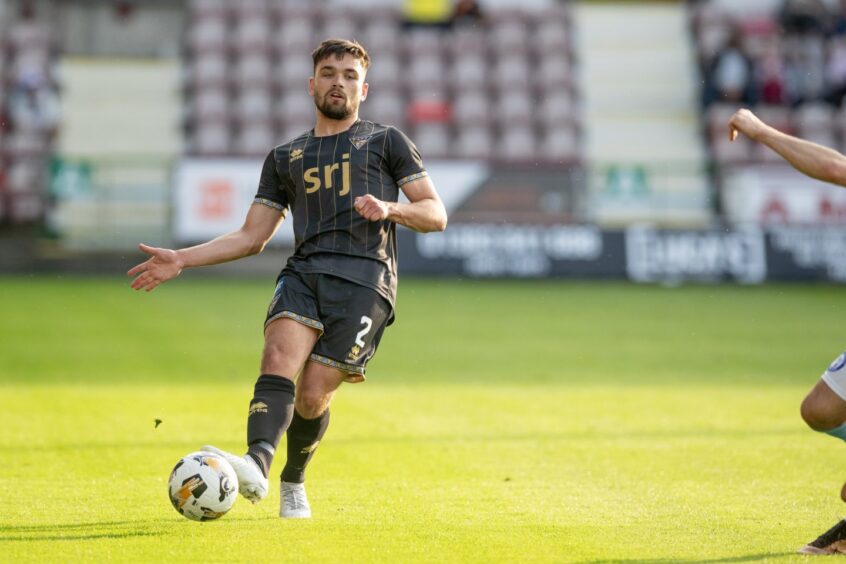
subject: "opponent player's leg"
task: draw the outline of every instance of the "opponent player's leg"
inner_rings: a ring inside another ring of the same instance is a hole
[[[825,433],[842,440],[846,440],[846,368],[846,352],[833,362],[802,402],[800,412],[803,419],[813,430]],[[799,552],[807,554],[829,554],[846,551],[846,520],[842,520],[815,540],[801,548]],[[841,498],[846,502],[846,483],[841,489]]]
[[[304,489],[305,469],[313,456],[328,427],[330,414],[329,406],[338,388],[347,376],[347,372],[313,361],[308,361],[297,383],[293,420],[287,431],[287,461],[281,475],[280,498],[280,516],[291,518],[307,518],[312,515]]]

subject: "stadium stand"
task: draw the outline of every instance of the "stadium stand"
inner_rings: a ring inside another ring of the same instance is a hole
[[[48,164],[59,122],[58,87],[54,72],[55,48],[51,36],[49,11],[42,5],[25,4],[15,11],[9,9],[0,20],[0,95],[3,119],[0,128],[0,163],[5,174],[0,174],[0,221],[16,224],[28,223],[43,218],[47,196],[44,188]]]
[[[368,76],[371,92],[361,111],[362,117],[397,126],[408,132],[428,158],[465,158],[515,162],[568,164],[581,162],[581,118],[570,6],[567,2],[540,9],[503,8],[485,11],[484,19],[465,15],[452,26],[410,25],[402,10],[300,2],[255,0],[233,3],[216,0],[189,0],[185,48],[187,154],[195,156],[231,155],[256,157],[264,154],[270,147],[310,128],[314,106],[306,91],[306,78],[312,74],[310,50],[326,37],[359,37],[371,54],[374,65]]]
[[[689,23],[704,84],[702,95],[704,135],[714,163],[718,166],[780,161],[779,156],[744,139],[737,143],[728,143],[725,131],[726,119],[740,106],[750,106],[761,118],[788,133],[795,134],[842,151],[846,149],[844,130],[846,108],[843,104],[846,82],[846,13],[841,2],[806,2],[767,0],[740,3],[717,0],[703,0],[689,4]]]

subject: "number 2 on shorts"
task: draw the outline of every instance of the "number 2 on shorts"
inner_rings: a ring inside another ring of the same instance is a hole
[[[355,341],[356,345],[363,348],[365,345],[363,338],[370,330],[372,326],[372,319],[367,316],[362,316],[361,323],[365,326],[362,330],[357,333]]]

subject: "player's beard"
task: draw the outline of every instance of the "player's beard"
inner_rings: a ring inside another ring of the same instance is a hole
[[[322,98],[315,94],[314,98],[315,104],[318,110],[327,118],[335,120],[342,120],[347,118],[354,113],[356,107],[349,98],[345,95],[345,103],[341,106],[332,105],[330,97],[331,91],[325,94]]]

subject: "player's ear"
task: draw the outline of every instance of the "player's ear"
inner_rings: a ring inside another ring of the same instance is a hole
[[[362,86],[361,97],[361,101],[365,100],[368,94],[369,90],[369,85],[366,81]]]
[[[314,96],[314,88],[315,80],[314,76],[313,76],[309,78],[308,85],[308,92],[310,96]]]

